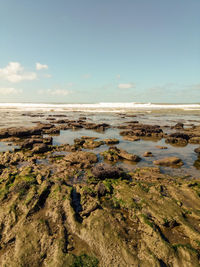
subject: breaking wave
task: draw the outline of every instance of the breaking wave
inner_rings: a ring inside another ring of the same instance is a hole
[[[100,102],[102,103],[86,104],[63,104],[29,103],[0,103],[0,109],[12,110],[29,111],[53,111],[51,110],[60,111],[78,111],[85,112],[83,111],[90,112],[115,112],[142,111],[165,110],[170,110],[175,109],[180,110],[191,111],[200,110],[200,104],[164,104],[142,103],[137,103],[133,102],[123,103],[112,103]]]

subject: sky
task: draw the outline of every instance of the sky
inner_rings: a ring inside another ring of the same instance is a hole
[[[200,0],[194,0],[96,0],[36,0],[32,1],[22,0],[0,0],[0,102],[83,103],[114,102],[191,103],[200,103]]]

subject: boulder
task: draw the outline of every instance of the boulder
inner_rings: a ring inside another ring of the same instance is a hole
[[[156,160],[153,162],[155,165],[168,166],[182,166],[183,164],[182,160],[180,158],[176,157],[167,157],[162,159]]]
[[[124,150],[122,150],[120,149],[118,153],[119,157],[124,158],[122,159],[128,160],[134,162],[139,162],[141,159],[139,156],[132,154],[129,153]]]
[[[110,178],[115,179],[119,178],[123,176],[123,172],[122,169],[118,168],[119,167],[112,166],[105,164],[101,164],[103,163],[96,165],[92,170],[92,174],[97,178],[101,180],[103,180],[107,178]]]

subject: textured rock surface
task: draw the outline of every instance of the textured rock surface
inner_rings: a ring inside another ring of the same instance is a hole
[[[200,246],[200,235],[199,218],[200,203],[199,199],[200,191],[199,181],[188,181],[181,179],[175,179],[160,173],[158,168],[148,168],[138,169],[134,172],[128,174],[133,178],[129,180],[120,180],[119,169],[96,168],[96,177],[103,170],[107,178],[95,183],[80,183],[69,186],[67,178],[60,178],[58,173],[51,174],[48,167],[32,164],[32,167],[25,167],[18,169],[14,167],[1,170],[0,199],[1,203],[0,210],[0,229],[1,233],[0,246],[0,258],[1,266],[54,266],[58,267],[65,266],[170,266],[199,266]]]
[[[182,160],[180,158],[176,157],[167,157],[162,159],[156,160],[155,159],[154,164],[158,165],[167,166],[174,166],[174,165],[178,166],[182,166],[183,164]]]

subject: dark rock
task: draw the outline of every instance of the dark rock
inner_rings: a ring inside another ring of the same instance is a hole
[[[179,122],[180,123],[178,123],[171,128],[178,129],[183,129],[184,128],[184,124]]]
[[[194,149],[195,153],[200,154],[200,147],[196,148],[195,151]]]
[[[177,133],[173,133],[169,135],[169,137],[176,138],[180,138],[188,141],[190,137],[188,137],[190,136],[184,133],[176,132]]]
[[[107,192],[107,188],[106,187],[103,183],[99,183],[98,186],[97,190],[98,196],[99,197],[105,196]]]
[[[122,169],[119,168],[114,166],[110,166],[102,163],[97,165],[92,169],[92,174],[97,178],[103,180],[107,178],[110,178],[115,179],[119,178],[123,176],[123,172]]]
[[[148,151],[144,153],[143,156],[146,157],[153,157],[153,156],[152,152]]]
[[[122,131],[121,130],[120,135],[125,136],[130,136],[147,137],[161,137],[163,136],[163,132],[159,125],[148,125],[144,124],[134,123],[135,124],[123,125],[122,125],[117,128],[123,129],[127,129],[126,131]]]
[[[7,129],[1,129],[0,132],[0,139],[6,138],[10,136]]]

